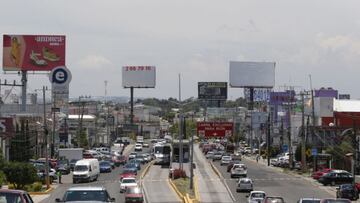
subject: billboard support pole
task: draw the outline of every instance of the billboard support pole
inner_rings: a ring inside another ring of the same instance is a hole
[[[271,134],[270,136],[271,132],[271,120],[270,111],[268,115],[267,128],[267,142],[266,140],[267,148],[267,165],[270,166],[270,140],[271,138],[270,139]],[[259,150],[260,152],[260,148],[259,146]]]
[[[27,92],[27,72],[26,70],[22,70],[21,73],[22,91],[22,101],[21,110],[22,112],[26,112],[26,106],[27,94],[26,90]]]
[[[254,87],[250,87],[250,99],[249,106],[249,110],[253,110],[254,108]]]
[[[135,87],[130,87],[130,103],[131,107],[130,112],[130,124],[133,125],[133,116],[134,118],[133,107],[134,106],[133,103],[134,89],[134,88]]]

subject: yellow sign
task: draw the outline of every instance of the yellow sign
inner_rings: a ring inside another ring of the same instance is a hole
[[[309,149],[306,150],[306,154],[309,158],[311,155],[311,150]]]

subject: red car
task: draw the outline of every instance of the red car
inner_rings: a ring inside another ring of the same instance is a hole
[[[120,180],[124,178],[135,177],[136,177],[137,173],[137,169],[136,171],[131,169],[124,169],[120,175]]]
[[[323,168],[325,169],[322,169],[313,173],[312,176],[313,179],[319,180],[320,178],[321,177],[326,174],[332,171],[333,170],[335,169],[327,168]]]
[[[125,194],[125,201],[126,203],[131,202],[143,203],[144,201],[143,195],[141,189],[138,187],[128,187]]]
[[[0,200],[5,200],[5,202],[9,202],[24,203],[34,202],[31,197],[26,191],[20,190],[14,190],[4,189],[0,189]]]
[[[123,155],[121,156],[114,156],[113,155],[112,160],[116,166],[118,166],[126,164],[127,160],[127,157]]]

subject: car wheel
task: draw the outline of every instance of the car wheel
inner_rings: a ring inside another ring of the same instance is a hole
[[[331,184],[331,186],[335,186],[336,185],[335,181],[332,181]]]

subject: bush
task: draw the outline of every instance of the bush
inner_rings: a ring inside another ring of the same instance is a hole
[[[24,189],[25,185],[31,184],[35,182],[38,178],[36,170],[34,166],[30,164],[26,163],[14,162],[9,162],[4,168],[4,173],[6,174],[7,180],[10,184],[13,184],[15,189]]]
[[[182,178],[186,178],[187,176],[186,177],[186,172],[183,170],[179,169],[175,169],[173,172],[174,179]]]
[[[35,182],[35,183],[28,185],[25,186],[25,190],[29,192],[38,192],[42,190],[42,185],[44,185],[40,182]]]
[[[5,175],[3,171],[0,171],[0,189],[1,187],[4,183],[6,180]]]

